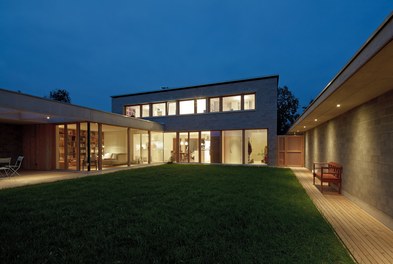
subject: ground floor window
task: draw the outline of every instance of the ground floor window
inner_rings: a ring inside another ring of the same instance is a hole
[[[222,145],[223,163],[230,164],[242,164],[243,159],[243,155],[242,146],[243,145],[242,130],[235,130],[231,131],[223,131],[222,136],[222,140],[223,144]]]
[[[246,143],[244,146],[244,152],[245,157],[247,157],[246,163],[251,164],[265,164],[268,162],[268,158],[267,135],[267,131],[266,129],[263,129],[259,130],[245,130],[245,139]]]
[[[57,144],[56,161],[56,169],[80,170],[101,169],[114,166],[128,166],[134,164],[142,164],[168,162],[195,163],[253,164],[268,164],[268,146],[267,129],[254,129],[211,131],[167,132],[158,132],[86,122],[72,124],[64,124],[56,126],[56,140]]]
[[[234,130],[212,131],[186,132],[179,132],[176,139],[176,132],[164,133],[164,160],[167,161],[171,160],[183,163],[213,163],[236,164],[266,164],[268,161],[267,129],[256,129],[252,130]]]

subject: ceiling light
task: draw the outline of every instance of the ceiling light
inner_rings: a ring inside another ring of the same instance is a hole
[[[46,119],[49,120],[50,118],[50,116],[46,116]]]
[[[339,108],[342,106],[339,104],[337,104],[336,107]]]
[[[303,126],[303,128],[306,128],[306,126]]]
[[[319,119],[314,119],[315,122],[319,121],[317,120]]]

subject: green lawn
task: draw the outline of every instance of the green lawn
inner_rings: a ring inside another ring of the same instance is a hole
[[[331,228],[321,216],[295,177],[289,169],[231,166],[176,165],[172,164],[59,182],[4,190],[0,191],[0,263],[353,263],[348,253],[334,234]]]

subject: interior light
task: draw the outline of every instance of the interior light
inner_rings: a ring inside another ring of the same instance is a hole
[[[319,121],[317,120],[319,119],[314,119],[315,122]]]
[[[306,128],[306,126],[303,126],[303,128]]]
[[[50,116],[46,116],[46,119],[49,120],[50,118]]]
[[[339,108],[342,106],[339,104],[337,104],[336,107]]]

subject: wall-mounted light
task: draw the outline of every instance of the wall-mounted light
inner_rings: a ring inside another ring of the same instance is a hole
[[[303,128],[306,128],[306,126],[303,126]]]

